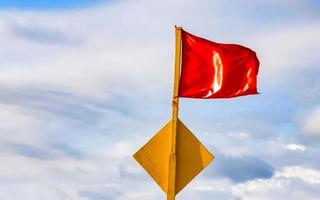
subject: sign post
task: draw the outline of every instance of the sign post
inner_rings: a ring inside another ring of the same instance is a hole
[[[175,200],[176,168],[176,161],[177,157],[176,150],[177,128],[178,119],[179,101],[178,93],[179,85],[180,70],[181,54],[181,32],[182,28],[180,27],[175,27],[175,59],[174,80],[173,96],[172,105],[172,131],[171,150],[169,160],[169,174],[167,200]]]
[[[175,196],[198,174],[215,158],[200,142],[184,124],[178,119],[179,99],[178,95],[180,74],[181,58],[181,35],[182,27],[176,27],[175,32],[175,59],[174,82],[172,106],[172,119],[148,142],[138,151],[134,155],[134,157],[137,161],[158,184],[167,195],[167,200],[175,200]]]

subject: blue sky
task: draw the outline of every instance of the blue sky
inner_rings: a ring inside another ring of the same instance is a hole
[[[171,106],[174,54],[174,25],[181,25],[189,32],[221,43],[237,43],[251,48],[256,51],[261,63],[258,79],[259,95],[220,100],[206,100],[180,99],[180,118],[216,156],[216,160],[178,195],[176,199],[233,200],[256,200],[301,199],[316,200],[320,195],[320,102],[320,58],[320,21],[318,1],[281,0],[277,1],[264,0],[258,1],[248,0],[240,1],[182,0],[163,1],[137,0],[130,1],[0,1],[0,8],[0,183],[0,199],[27,200],[62,200],[66,199],[95,200],[105,199],[126,200],[146,199],[157,200],[166,198],[161,190],[133,159],[132,154],[154,135],[171,117]]]
[[[1,1],[0,2],[0,8],[5,9],[11,8],[12,9],[56,9],[71,8],[93,5],[97,3],[101,3],[111,1],[109,0],[40,0],[42,1],[34,0],[23,0],[25,1],[17,0],[3,0]]]

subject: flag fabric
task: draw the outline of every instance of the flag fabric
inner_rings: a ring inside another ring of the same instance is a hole
[[[259,61],[255,52],[248,48],[237,44],[223,44],[210,41],[193,35],[183,30],[182,31],[182,44],[181,75],[179,83],[179,97],[208,99],[211,98],[229,98],[246,95],[257,94],[257,78],[259,67]]]

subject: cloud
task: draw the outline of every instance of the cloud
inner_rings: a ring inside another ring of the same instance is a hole
[[[57,151],[61,154],[70,158],[79,159],[84,159],[88,158],[88,157],[87,153],[80,150],[66,143],[55,143],[57,144],[53,144],[50,146],[48,146],[56,151]]]
[[[313,184],[320,184],[320,171],[311,168],[307,168],[302,166],[294,166],[290,167],[287,167],[283,169],[284,170],[276,174],[276,177],[295,178],[301,179],[302,180],[308,183]]]
[[[136,23],[137,17],[146,24],[147,20],[129,8],[136,4],[127,2],[110,6],[104,6],[78,10],[55,12],[26,11],[0,12],[2,18],[0,24],[2,28],[0,32],[2,45],[0,63],[7,68],[6,75],[2,74],[0,80],[3,84],[13,86],[38,85],[55,87],[65,90],[97,96],[109,91],[126,91],[135,88],[136,94],[143,93],[147,90],[151,91],[155,88],[159,88],[158,83],[164,81],[169,85],[171,78],[169,69],[170,59],[158,59],[171,57],[169,40],[158,39],[147,30],[143,31],[145,27]],[[138,55],[148,56],[148,60],[143,59]],[[105,23],[95,23],[103,18]],[[56,19],[54,23],[48,23],[52,18]],[[168,34],[161,37],[172,39]],[[146,14],[150,13],[148,9],[143,9]],[[156,75],[161,79],[153,79]],[[144,43],[144,38],[150,42]],[[122,11],[127,9],[127,13]],[[118,19],[116,23],[113,19]],[[20,70],[24,70],[23,75]]]
[[[71,37],[67,35],[63,32],[58,30],[51,30],[46,27],[36,26],[35,25],[28,22],[27,24],[11,24],[11,25],[10,29],[12,34],[16,35],[17,37],[21,38],[35,42],[48,44],[53,45],[76,45],[80,44],[81,41]]]
[[[294,151],[305,151],[306,149],[307,148],[303,145],[297,144],[289,144],[285,147],[289,150]]]
[[[17,106],[0,103],[0,110],[1,108],[0,117],[0,121],[2,122],[0,125],[0,130],[4,131],[5,130],[9,130],[26,127],[33,123],[34,122],[32,118],[20,112],[19,113],[20,109]]]
[[[24,157],[39,160],[49,161],[50,160],[57,160],[61,158],[66,157],[74,159],[86,159],[87,157],[86,153],[67,144],[60,143],[50,144],[44,143],[42,140],[42,143],[33,141],[33,143],[28,142],[24,143],[18,143],[13,141],[7,140],[9,141],[1,141],[0,139],[1,143],[1,150],[7,153],[15,155],[24,156]]]
[[[57,155],[56,155],[51,152],[41,148],[25,144],[8,144],[6,145],[16,153],[20,155],[36,159],[45,160],[55,159]]]
[[[10,148],[16,151],[6,152],[0,157],[0,161],[3,163],[0,167],[0,199],[6,199],[10,196],[14,199],[23,199],[22,197],[29,199],[39,200],[44,198],[47,199],[62,199],[66,198],[77,199],[103,199],[120,198],[127,199],[126,196],[136,194],[143,194],[145,189],[151,186],[147,185],[139,183],[148,181],[155,186],[150,179],[147,179],[145,174],[137,180],[137,177],[124,176],[119,170],[119,166],[125,166],[132,174],[136,174],[137,168],[133,159],[127,156],[119,158],[107,157],[100,151],[92,155],[88,155],[79,159],[77,155],[66,153],[65,148],[60,148],[36,147],[29,145],[11,145]],[[151,187],[150,191],[157,189],[157,187]],[[114,148],[110,145],[108,149],[112,150]],[[152,192],[154,196],[158,192]],[[140,195],[141,199],[145,195]],[[15,192],[19,189],[19,193]],[[123,184],[125,180],[126,184]]]
[[[318,198],[317,196],[320,194],[318,189],[320,182],[320,172],[317,170],[308,168],[301,166],[288,166],[280,170],[270,179],[264,180],[259,179],[251,181],[241,184],[239,184],[233,187],[233,194],[235,198],[240,199],[244,199],[249,200],[254,199],[258,200],[271,199],[278,199],[289,198],[294,200],[303,199],[307,199],[314,200]]]
[[[30,118],[40,120],[42,120],[38,118],[54,120],[52,119],[60,120],[63,118],[68,121],[69,125],[80,126],[89,126],[87,125],[97,126],[104,117],[109,117],[118,115],[124,118],[129,118],[138,117],[139,113],[133,113],[131,109],[133,102],[129,97],[114,94],[112,97],[106,97],[102,99],[97,99],[95,100],[84,95],[81,95],[63,92],[56,89],[46,88],[40,88],[30,87],[24,88],[0,87],[0,102],[7,107],[14,107],[19,111]]]
[[[307,136],[316,137],[320,136],[320,107],[318,106],[314,108],[309,112],[307,113],[302,121],[301,128],[302,132]]]
[[[315,52],[319,52],[319,47],[315,42],[320,40],[317,36],[320,32],[318,21],[311,21],[308,23],[286,25],[286,28],[280,28],[276,27],[255,37],[252,44],[255,45],[260,57],[262,66],[260,75],[263,76],[262,81],[268,81],[268,84],[284,84],[285,81],[295,81],[302,82],[306,81],[302,77],[309,72],[314,71],[318,69],[317,65],[320,61],[319,58]],[[301,78],[299,80],[295,79],[299,77]],[[274,80],[271,82],[267,80]],[[311,77],[308,77],[309,80]]]
[[[85,190],[79,191],[79,197],[81,198],[83,197],[92,200],[104,200],[108,199],[112,200],[117,198],[120,194],[120,192],[112,188],[102,188],[100,189],[95,191]]]

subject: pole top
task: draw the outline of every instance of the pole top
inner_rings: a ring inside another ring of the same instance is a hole
[[[175,28],[178,30],[182,30],[182,27],[180,26],[175,25]]]

